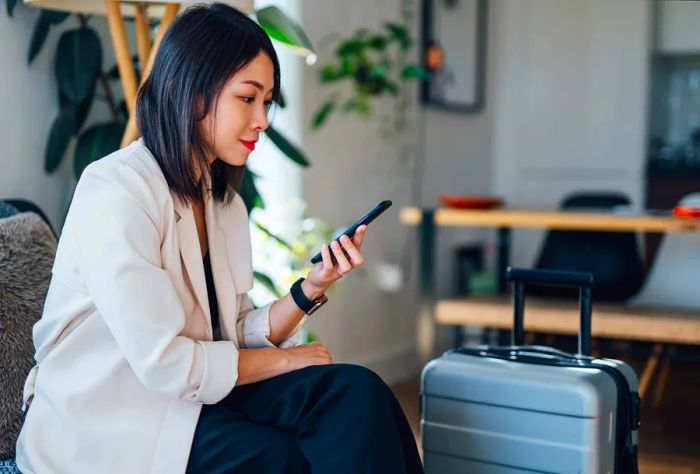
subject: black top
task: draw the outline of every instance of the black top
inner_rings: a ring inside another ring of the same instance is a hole
[[[219,314],[217,297],[216,296],[209,252],[203,258],[206,283],[211,316],[212,328],[213,332],[217,331],[219,324]]]

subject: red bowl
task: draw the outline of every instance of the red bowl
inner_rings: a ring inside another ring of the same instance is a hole
[[[677,206],[673,208],[673,215],[680,218],[700,218],[700,207],[681,206]]]
[[[441,194],[437,196],[439,201],[442,205],[449,207],[468,209],[487,209],[499,207],[503,205],[503,199],[501,198],[488,196],[478,196],[456,195]]]

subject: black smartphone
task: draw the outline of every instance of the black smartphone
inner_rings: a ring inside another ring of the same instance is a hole
[[[339,241],[342,235],[346,235],[351,238],[352,238],[355,232],[359,226],[369,224],[374,220],[392,205],[392,201],[386,200],[379,203],[373,208],[353,224],[347,228],[334,240]],[[311,263],[317,263],[322,261],[322,256],[320,251],[311,259]],[[331,253],[331,256],[335,264],[335,259]]]

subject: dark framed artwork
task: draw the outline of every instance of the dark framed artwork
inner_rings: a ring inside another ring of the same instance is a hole
[[[488,0],[423,0],[422,18],[423,62],[431,77],[422,83],[422,100],[426,105],[458,112],[472,113],[480,111],[484,106],[485,88],[486,47],[488,12]]]

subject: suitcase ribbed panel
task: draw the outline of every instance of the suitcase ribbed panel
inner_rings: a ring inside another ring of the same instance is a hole
[[[424,370],[422,380],[422,414],[421,429],[426,462],[426,474],[460,472],[479,474],[522,472],[570,473],[600,473],[613,472],[615,456],[615,419],[617,388],[610,376],[596,369],[551,367],[455,354],[450,354],[430,362]],[[457,470],[440,467],[455,465]]]

